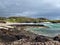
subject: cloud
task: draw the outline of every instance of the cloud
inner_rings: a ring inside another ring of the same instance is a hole
[[[56,18],[56,16],[58,17],[60,13],[59,14],[60,10],[60,0],[0,0],[0,16],[22,16],[35,17],[48,17],[53,18],[51,17]],[[53,17],[54,15],[55,17]],[[57,14],[54,14],[55,13]]]

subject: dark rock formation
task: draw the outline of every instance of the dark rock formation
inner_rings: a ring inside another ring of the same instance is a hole
[[[53,21],[50,23],[56,23],[58,22],[53,22]]]
[[[50,38],[45,36],[40,35],[36,37],[35,40],[37,42],[46,42],[52,40]]]
[[[56,36],[53,38],[53,40],[58,41],[60,42],[60,35]]]
[[[16,30],[14,32],[10,32],[10,31],[8,33],[3,33],[6,32],[6,30],[2,31],[2,30],[0,30],[0,39],[2,39],[3,41],[5,41],[5,42],[11,42],[12,43],[12,42],[15,42],[16,45],[18,45],[18,44],[16,44],[16,42],[19,42],[20,45],[22,45],[22,44],[20,44],[20,43],[24,43],[24,45],[25,45],[26,42],[26,45],[29,45],[31,43],[31,45],[34,45],[35,44],[35,45],[38,45],[38,42],[39,42],[39,45],[60,45],[60,42],[59,41],[60,41],[60,35],[56,36],[52,38],[52,37],[42,36],[42,35],[38,35],[28,31],[25,31],[25,30],[20,30],[17,33],[15,33],[16,32]],[[33,44],[32,42],[34,42]],[[29,41],[29,44],[28,44]],[[13,44],[14,44],[14,43]]]
[[[29,38],[28,36],[24,35],[15,35],[15,36],[18,40],[26,38],[26,39]]]
[[[2,35],[1,38],[3,41],[10,42],[17,40],[17,38],[15,36],[11,35]]]

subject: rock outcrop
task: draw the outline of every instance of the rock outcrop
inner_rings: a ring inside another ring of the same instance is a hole
[[[60,35],[56,36],[53,38],[53,40],[58,41],[60,42]]]
[[[2,30],[0,30],[0,39],[2,39],[4,42],[2,42],[2,45],[4,43],[5,44],[6,43],[12,42],[10,44],[12,44],[13,45],[14,44],[14,45],[60,45],[60,35],[54,37],[47,37],[47,36],[37,35],[37,34],[35,34],[28,31],[25,31],[25,30],[20,30],[20,31],[17,31],[17,33],[14,32],[11,32],[10,30],[8,34],[5,31],[4,32]],[[4,33],[5,32],[5,33]],[[0,43],[1,43],[1,42]],[[8,45],[8,44],[7,44]]]
[[[44,36],[40,35],[38,35],[37,37],[36,35],[35,41],[38,42],[45,42],[53,40],[49,37]]]

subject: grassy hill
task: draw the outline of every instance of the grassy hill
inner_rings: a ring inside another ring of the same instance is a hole
[[[46,22],[59,23],[60,23],[60,20],[51,20],[44,18],[34,18],[22,17],[7,17],[9,18],[4,17],[0,17],[0,20],[8,22],[12,22],[23,23],[35,23]]]
[[[10,17],[6,19],[8,20],[6,21],[13,22],[24,23],[34,23],[43,22],[47,22],[49,20],[45,18],[34,18],[22,17]]]

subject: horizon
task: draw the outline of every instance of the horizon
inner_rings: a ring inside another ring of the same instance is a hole
[[[60,20],[60,0],[0,0],[0,17],[5,17],[16,16],[20,16],[34,18],[41,18],[41,17],[53,20]]]

